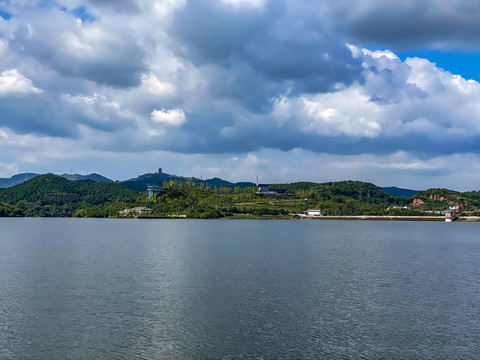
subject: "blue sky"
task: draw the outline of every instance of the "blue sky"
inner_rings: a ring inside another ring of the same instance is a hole
[[[403,61],[408,57],[414,57],[425,58],[432,62],[436,63],[437,66],[454,74],[458,74],[467,79],[472,79],[476,81],[480,81],[480,51],[465,51],[453,49],[449,51],[433,49],[419,49],[413,50],[399,52],[398,55]]]
[[[23,172],[97,172],[113,179],[126,179],[161,167],[168,173],[207,178],[216,176],[235,181],[289,182],[306,180],[319,182],[350,179],[413,188],[447,187],[459,190],[480,190],[480,67],[480,3],[467,0],[342,0],[338,1],[286,0],[175,0],[137,1],[71,0],[43,1],[0,1],[0,178]]]

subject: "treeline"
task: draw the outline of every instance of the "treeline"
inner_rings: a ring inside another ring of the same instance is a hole
[[[191,180],[182,181],[175,179],[170,179],[158,184],[159,186],[165,189],[198,189],[207,190],[211,191],[216,194],[254,194],[256,191],[256,187],[250,186],[231,186],[213,185],[206,182],[202,182]]]
[[[20,209],[19,209],[15,206],[1,202],[0,203],[0,217],[13,217],[24,216],[24,215]]]
[[[409,204],[414,203],[416,208],[422,211],[427,211],[442,210],[447,208],[450,206],[458,206],[460,209],[460,213],[463,211],[474,211],[478,212],[480,208],[480,191],[459,192],[443,188],[433,188],[420,192],[409,198],[406,198],[404,202],[408,202]]]
[[[73,216],[78,211],[83,209],[88,216],[107,216],[113,213],[116,209],[120,209],[137,203],[141,194],[117,184],[100,182],[88,183],[71,181],[59,176],[50,174],[39,176],[11,188],[0,189],[0,201],[14,207],[13,213],[19,216],[53,216],[68,217]]]
[[[157,184],[165,189],[164,193],[159,194],[148,200],[144,191],[131,190],[118,183],[71,181],[55,175],[41,175],[14,187],[0,190],[0,216],[42,216],[79,217],[120,217],[119,211],[130,208],[146,206],[152,210],[152,217],[220,218],[227,217],[291,217],[291,214],[304,213],[306,209],[320,209],[326,215],[423,215],[427,211],[444,209],[453,204],[459,204],[464,209],[478,209],[480,205],[480,192],[469,192],[461,193],[445,189],[432,189],[404,198],[389,195],[373,184],[356,181],[346,181],[322,183],[303,182],[288,184],[275,184],[270,188],[285,189],[289,196],[273,195],[255,196],[256,188],[251,186],[236,186],[210,185],[192,180],[182,181],[170,179]]]
[[[152,216],[159,217],[167,217],[173,215],[183,215],[190,218],[216,218],[237,216],[252,217],[269,217],[288,216],[292,214],[302,213],[309,208],[319,208],[324,213],[331,215],[422,215],[414,209],[395,209],[391,207],[398,199],[382,192],[378,192],[374,185],[358,182],[341,182],[337,188],[333,182],[324,187],[306,186],[306,190],[299,184],[289,187],[283,187],[293,196],[287,197],[276,195],[257,197],[254,188],[233,189],[220,187],[212,189],[208,187],[178,183],[163,183],[166,193],[155,198],[148,202],[148,207],[153,210]],[[272,188],[282,188],[282,185],[272,185]]]
[[[343,198],[348,198],[371,204],[376,204],[386,206],[397,203],[399,198],[386,194],[380,187],[373,184],[357,181],[339,181],[337,182],[318,183],[308,182],[299,182],[288,184],[279,184],[271,185],[271,188],[285,189],[289,193],[293,193],[302,198],[316,199],[325,201],[332,200],[340,200]]]

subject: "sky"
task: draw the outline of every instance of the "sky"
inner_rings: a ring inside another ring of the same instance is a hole
[[[257,181],[265,183],[352,180],[368,181],[380,186],[395,186],[417,189],[443,187],[463,191],[480,189],[480,2],[474,0],[259,0],[0,0],[0,178],[23,172],[88,173],[96,172],[113,179],[126,179],[162,168],[165,173],[206,178],[219,177],[231,181]]]

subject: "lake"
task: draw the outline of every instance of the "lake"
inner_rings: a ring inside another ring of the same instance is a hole
[[[270,359],[294,358],[371,359],[472,359],[480,357],[480,223],[445,223],[366,221],[142,220],[36,218],[0,218],[0,359]]]

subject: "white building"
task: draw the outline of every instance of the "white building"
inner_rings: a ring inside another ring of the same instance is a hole
[[[133,215],[134,216],[148,215],[152,214],[153,210],[149,208],[145,207],[133,207],[135,208],[125,209],[119,212],[119,214],[123,216]]]
[[[309,209],[305,212],[307,216],[322,216],[321,210],[319,209]]]

